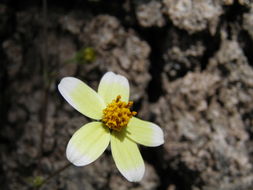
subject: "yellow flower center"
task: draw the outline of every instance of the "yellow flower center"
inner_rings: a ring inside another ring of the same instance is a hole
[[[134,102],[130,101],[127,103],[120,100],[121,98],[121,96],[116,96],[118,97],[109,104],[107,106],[103,111],[103,117],[102,121],[106,124],[106,126],[113,130],[120,131],[123,127],[127,126],[128,123],[132,116],[134,116],[138,113],[129,109],[132,107],[133,103]]]

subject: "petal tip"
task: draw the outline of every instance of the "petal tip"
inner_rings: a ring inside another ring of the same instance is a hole
[[[118,74],[115,73],[111,71],[108,72],[107,72],[103,75],[102,79],[107,82],[116,81],[122,84],[127,86],[129,85],[128,80],[125,76]]]
[[[69,161],[76,166],[84,166],[92,162],[91,161],[87,156],[85,156],[79,151],[75,147],[70,141],[67,146],[66,152],[66,156]]]
[[[108,72],[106,72],[103,76],[101,80],[102,81],[106,82],[110,82],[111,79],[112,81],[112,78],[116,76],[116,74],[110,71]]]
[[[140,166],[142,167],[134,169],[128,171],[122,172],[122,175],[130,182],[140,182],[142,179],[144,175],[145,171],[145,167],[144,166]]]
[[[117,80],[121,82],[121,83],[125,88],[129,88],[129,84],[128,80],[125,76],[119,75],[115,75],[119,78]]]
[[[107,75],[115,75],[115,73],[111,71],[109,71],[105,73],[104,76]]]
[[[58,89],[63,96],[65,95],[66,91],[70,91],[69,92],[73,90],[71,89],[74,89],[78,83],[79,81],[79,79],[72,77],[63,77],[65,78],[61,79],[60,83],[58,85]]]
[[[158,125],[154,124],[153,123],[153,127],[156,131],[154,136],[153,137],[153,138],[154,143],[155,141],[154,146],[159,146],[163,144],[164,144],[164,134],[162,130]]]

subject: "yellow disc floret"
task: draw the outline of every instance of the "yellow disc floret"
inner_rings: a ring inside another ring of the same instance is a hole
[[[134,111],[131,111],[130,109],[134,103],[131,101],[127,103],[120,100],[121,98],[121,96],[116,96],[118,97],[109,104],[107,106],[103,111],[103,117],[102,121],[106,124],[105,125],[111,129],[118,131],[119,131],[124,127],[126,127],[128,123],[132,116],[134,116],[138,113]]]

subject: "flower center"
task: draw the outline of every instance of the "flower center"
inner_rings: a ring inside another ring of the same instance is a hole
[[[127,126],[128,123],[131,117],[136,115],[138,113],[129,109],[132,107],[133,103],[134,102],[130,101],[127,103],[120,100],[122,96],[118,95],[116,99],[114,100],[109,104],[107,106],[103,111],[103,117],[102,121],[106,124],[106,126],[113,130],[120,131],[123,127]]]

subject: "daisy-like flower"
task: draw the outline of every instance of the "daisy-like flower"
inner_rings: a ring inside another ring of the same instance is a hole
[[[78,79],[73,77],[67,77],[63,78],[58,86],[59,91],[68,103],[85,116],[95,120],[95,121],[86,124],[74,133],[67,146],[66,155],[68,160],[76,166],[84,166],[94,161],[103,153],[110,143],[112,155],[117,167],[123,176],[128,180],[132,182],[136,182],[141,180],[144,174],[145,168],[143,159],[138,148],[137,144],[153,147],[158,146],[164,143],[163,131],[156,124],[139,119],[134,116],[138,113],[130,110],[134,102],[129,101],[129,85],[128,81],[124,76],[118,75],[112,72],[107,72],[102,78],[99,84],[98,92],[96,92],[84,83]]]

